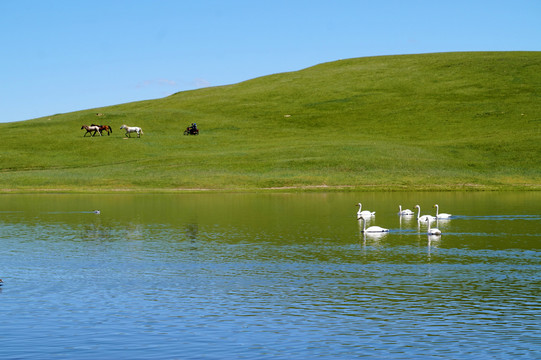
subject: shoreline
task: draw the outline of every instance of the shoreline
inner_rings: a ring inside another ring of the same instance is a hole
[[[465,192],[506,191],[541,191],[541,184],[499,185],[459,184],[450,186],[434,185],[413,186],[399,185],[330,185],[322,184],[319,185],[277,186],[271,187],[249,188],[201,188],[197,187],[175,188],[98,188],[100,187],[71,188],[0,188],[0,194],[53,194],[66,193],[73,194],[90,193],[94,192],[99,193],[188,193],[205,193],[209,192],[220,193],[251,193],[266,192],[270,193],[289,192],[363,192],[369,191],[378,192],[412,192],[419,191],[434,192],[438,191],[453,192],[461,191]]]

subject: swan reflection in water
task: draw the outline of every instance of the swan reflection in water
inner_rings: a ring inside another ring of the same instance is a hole
[[[433,248],[437,248],[439,243],[439,240],[441,240],[441,235],[432,235],[428,234],[427,237],[428,237],[427,254],[429,261],[431,258],[431,249]]]
[[[372,244],[376,244],[381,240],[387,237],[388,233],[389,232],[379,232],[375,233],[365,232],[360,231],[360,235],[361,245],[363,249],[364,247],[365,249],[367,240],[374,241],[376,242]]]
[[[415,218],[413,215],[400,215],[399,218],[399,228],[401,230],[404,224],[406,226],[413,224],[413,222]]]

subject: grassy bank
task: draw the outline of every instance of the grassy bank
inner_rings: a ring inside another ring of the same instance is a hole
[[[541,52],[494,52],[490,53],[448,53],[348,59],[319,65],[296,72],[271,75],[232,85],[178,93],[166,98],[56,115],[22,122],[1,124],[0,190],[35,191],[55,189],[59,191],[113,190],[167,191],[184,189],[255,190],[270,188],[341,189],[435,190],[450,189],[541,189]],[[110,124],[114,130],[111,136],[85,138],[81,125],[92,123]],[[143,127],[144,136],[125,140],[121,124]],[[183,131],[192,121],[199,124],[201,136],[182,136]]]

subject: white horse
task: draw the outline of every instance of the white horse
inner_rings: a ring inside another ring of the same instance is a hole
[[[130,135],[130,133],[136,132],[139,138],[141,134],[144,134],[141,128],[139,127],[130,127],[126,125],[123,125],[119,128],[121,129],[125,129],[126,133],[125,135],[128,137],[132,137]]]
[[[99,130],[99,126],[91,125],[93,126],[82,125],[81,129],[85,129],[86,131],[84,135],[85,138],[86,134],[91,133],[91,136],[95,136],[96,133],[99,133],[100,136],[102,136],[100,131]],[[92,135],[92,131],[94,132]]]

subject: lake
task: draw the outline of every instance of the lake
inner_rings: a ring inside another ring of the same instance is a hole
[[[378,192],[366,193],[219,194],[213,193],[180,194],[0,195],[0,277],[5,283],[0,289],[0,359],[260,359],[384,359],[541,359],[541,192]],[[453,214],[451,220],[437,222],[442,236],[428,237],[425,224],[419,225],[414,217],[398,217],[398,204],[413,210],[418,203],[423,214],[435,214],[434,203],[441,211]],[[357,203],[377,214],[368,224],[390,228],[389,233],[363,236],[356,217]]]

